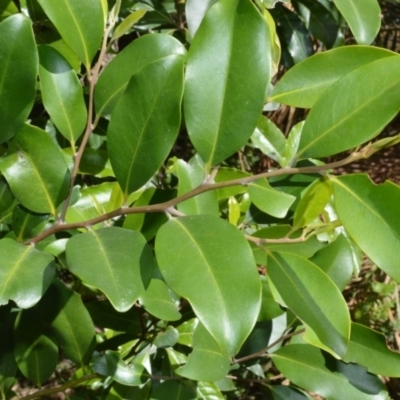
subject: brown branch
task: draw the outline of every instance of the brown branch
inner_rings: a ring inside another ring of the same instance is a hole
[[[25,242],[25,244],[35,244],[57,232],[80,228],[87,228],[107,220],[130,214],[166,212],[180,203],[205,192],[233,186],[244,186],[256,180],[263,178],[268,178],[285,175],[290,175],[302,173],[322,173],[328,170],[341,167],[357,160],[366,158],[366,154],[369,147],[368,146],[358,152],[353,154],[342,160],[320,166],[297,167],[293,168],[285,168],[262,173],[255,175],[242,178],[225,181],[223,182],[211,183],[207,181],[190,191],[166,202],[144,206],[122,207],[94,218],[85,221],[72,223],[62,223],[60,222],[45,230],[33,238]]]

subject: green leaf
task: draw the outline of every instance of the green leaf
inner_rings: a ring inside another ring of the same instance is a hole
[[[172,399],[177,400],[194,400],[198,399],[195,389],[191,386],[185,384],[185,382],[176,381],[168,380],[163,382],[159,385],[153,390],[151,395],[150,400],[168,400]]]
[[[4,212],[12,206],[14,202],[14,198],[8,185],[5,181],[3,177],[1,177],[0,180],[0,213]]]
[[[365,0],[361,3],[356,0],[333,0],[336,6],[349,24],[350,28],[358,43],[367,45],[372,43],[380,28],[381,22],[381,12],[379,4],[377,0]]]
[[[104,16],[101,2],[97,0],[37,0],[51,21],[55,26],[67,44],[73,49],[85,66],[87,70],[90,70],[91,62],[99,47],[103,36],[104,24]]]
[[[46,224],[48,219],[48,215],[38,214],[30,212],[20,206],[13,207],[12,218],[12,227],[15,234],[17,242],[22,242],[36,235],[43,230]]]
[[[262,302],[259,315],[258,317],[258,321],[268,321],[273,319],[283,314],[284,311],[275,300],[272,293],[271,289],[265,276],[261,276],[262,286]]]
[[[291,387],[279,385],[274,385],[269,387],[269,390],[273,396],[273,400],[304,400],[311,399],[311,397],[310,397],[305,394],[304,394],[297,389]]]
[[[125,196],[138,189],[146,183],[156,172],[170,152],[178,134],[181,118],[181,103],[183,87],[183,58],[179,56],[170,56],[150,64],[132,77],[129,85],[112,114],[108,132],[108,146],[110,160],[117,179],[120,184]]]
[[[306,190],[297,206],[294,216],[293,229],[298,229],[306,226],[315,220],[321,214],[331,198],[332,192],[331,183],[329,179],[320,179],[313,182]]]
[[[230,368],[230,357],[226,355],[213,337],[204,327],[200,322],[195,329],[193,340],[193,351],[189,356],[187,364],[182,367],[178,368],[175,372],[180,375],[189,379],[208,382],[209,381],[216,381],[224,378],[227,374]]]
[[[328,400],[348,399],[357,400],[383,400],[387,399],[387,393],[383,392],[377,392],[369,393],[361,391],[349,381],[348,377],[337,371],[334,361],[327,354],[323,354],[320,350],[312,346],[304,344],[293,344],[281,348],[271,356],[275,365],[290,381],[304,389],[309,390],[318,394]]]
[[[187,163],[181,159],[177,160],[176,164],[176,168],[179,181],[178,190],[178,195],[181,195],[190,191],[203,183],[206,177],[204,165],[199,157],[195,156]],[[218,216],[219,214],[217,195],[216,191],[208,191],[210,192],[203,193],[181,203],[176,208],[181,212],[187,215],[192,214],[206,214]]]
[[[342,356],[346,353],[350,335],[350,317],[346,303],[339,290],[331,280],[321,269],[311,262],[299,256],[287,253],[272,253],[268,258],[268,274],[273,284],[288,307],[304,322],[313,330],[319,341],[335,355]],[[306,331],[305,339],[313,342],[313,344],[318,345],[313,336]]]
[[[279,191],[271,187],[266,179],[262,178],[250,183],[249,186],[249,191],[250,197],[253,203],[262,211],[277,218],[284,218],[286,215],[290,207],[296,199],[294,196]]]
[[[18,367],[25,377],[39,387],[48,379],[55,370],[58,360],[58,347],[42,330],[42,326],[38,323],[38,316],[35,309],[29,309],[21,312],[15,326],[15,356]]]
[[[286,144],[286,140],[284,135],[276,125],[272,121],[265,117],[261,116],[258,121],[257,127],[253,134],[252,133],[251,139],[254,145],[261,150],[264,154],[278,162],[281,166],[283,163],[283,158],[285,150]]]
[[[116,28],[113,33],[111,41],[112,40],[113,41],[119,38],[128,32],[132,26],[138,22],[145,15],[147,11],[143,9],[140,9],[133,12],[124,19]]]
[[[76,275],[85,283],[99,289],[105,294],[116,309],[121,312],[128,311],[145,290],[151,279],[154,263],[152,254],[143,236],[138,232],[115,227],[110,227],[76,235],[68,241],[66,249],[67,263],[71,272]]]
[[[400,211],[398,205],[400,198],[400,187],[390,182],[377,186],[364,174],[356,174],[336,178],[331,177],[333,189],[335,208],[341,222],[351,237],[369,258],[380,268],[400,283],[400,273],[398,265],[398,255],[393,249],[400,247]]]
[[[399,353],[389,350],[386,344],[385,337],[380,333],[360,324],[352,323],[351,336],[348,351],[343,359],[345,362],[352,363],[356,363],[366,367],[369,372],[375,374],[390,377],[400,377],[400,357]]]
[[[179,312],[171,294],[166,284],[162,280],[158,279],[152,279],[145,293],[140,296],[139,299],[140,302],[145,308],[149,313],[160,319],[167,321],[174,321],[178,320],[182,317],[180,312]]]
[[[314,105],[323,92],[345,75],[359,67],[382,58],[389,57],[397,55],[397,53],[381,48],[366,46],[346,46],[316,54],[306,59],[289,70],[285,74],[275,87],[269,101],[277,102],[290,105],[295,107],[310,108]]]
[[[193,40],[188,55],[184,102],[185,118],[190,139],[208,166],[216,165],[241,148],[247,141],[253,132],[263,107],[270,73],[271,46],[266,21],[249,0],[221,0],[214,5],[206,15]]]
[[[107,66],[100,76],[95,89],[95,106],[97,117],[110,114],[128,85],[130,78],[150,63],[172,55],[185,57],[186,51],[183,45],[177,40],[171,36],[164,34],[152,34],[143,36],[132,42],[117,55]]]
[[[14,14],[17,14],[19,11],[17,7],[12,0],[0,0],[0,22],[4,19],[8,18],[9,17]]]
[[[212,382],[197,382],[197,393],[198,399],[211,400],[224,400],[225,398],[223,394],[219,388],[218,387],[216,383]]]
[[[87,116],[86,106],[83,97],[83,89],[76,74],[61,54],[50,46],[38,46],[40,61],[40,66],[39,71],[41,92],[43,103],[52,120],[63,136],[71,142],[71,146],[74,146],[75,142],[83,132],[86,124]]]
[[[355,263],[355,256],[351,246],[347,238],[341,234],[336,238],[337,239],[320,250],[312,257],[311,261],[320,267],[331,278],[334,283],[338,286],[339,290],[343,291],[349,282],[354,271],[356,271],[357,267]]]
[[[66,162],[60,150],[49,135],[39,128],[29,125],[25,125],[13,139],[6,157],[0,163],[0,168],[6,179],[16,199],[24,206],[30,210],[39,213],[51,213],[56,216],[57,212],[56,208],[65,198],[68,192],[69,182],[70,176]]]
[[[258,315],[261,299],[261,286],[254,260],[249,246],[241,233],[229,223],[212,216],[199,215],[172,219],[160,228],[156,238],[155,249],[161,272],[168,286],[178,294],[190,302],[196,315],[215,339],[223,352],[229,355],[235,355],[253,327]]]
[[[343,77],[322,94],[312,109],[306,120],[301,137],[297,157],[302,158],[316,158],[330,155],[353,148],[371,139],[378,134],[391,119],[396,115],[400,108],[400,77],[398,73],[400,66],[400,57],[388,57],[367,64],[356,69]],[[375,77],[365,85],[365,80],[371,76]],[[327,109],[332,111],[327,113]]]
[[[52,335],[62,349],[66,357],[79,366],[87,365],[95,346],[95,329],[92,321],[79,295],[73,291],[67,288],[60,282],[55,280],[41,300],[36,306],[36,308],[43,322],[47,323],[50,327]]]
[[[0,258],[2,262],[0,273],[0,305],[7,304],[9,300],[13,300],[20,308],[30,308],[38,302],[50,284],[55,272],[55,266],[53,261],[53,257],[49,254],[35,250],[32,246],[24,246],[10,239],[6,238],[0,240]],[[29,281],[29,285],[25,284]]]
[[[0,144],[13,137],[27,119],[34,102],[36,91],[36,81],[38,66],[38,60],[37,51],[30,20],[21,14],[15,14],[0,23],[0,124],[2,128],[0,132]]]
[[[201,23],[204,17],[207,12],[218,0],[205,0],[201,1],[193,0],[187,0],[185,4],[185,14],[190,34],[193,38]]]
[[[115,381],[123,385],[130,386],[140,386],[147,380],[144,375],[145,369],[143,365],[133,363],[128,365],[126,363],[121,357],[120,353],[108,350],[104,356],[96,356],[94,365],[93,366],[94,371],[102,375],[106,374],[107,376],[111,376]]]

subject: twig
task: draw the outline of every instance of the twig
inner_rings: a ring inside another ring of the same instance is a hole
[[[297,243],[301,243],[307,240],[308,238],[303,236],[303,235],[298,238],[292,239],[285,237],[277,239],[260,238],[249,235],[244,235],[246,239],[258,245],[265,244],[282,244]]]
[[[282,336],[271,344],[269,345],[265,348],[253,354],[243,357],[239,359],[234,359],[232,360],[232,364],[240,363],[251,359],[256,358],[263,357],[268,351],[279,343],[285,340],[294,336],[305,332],[305,328]]]
[[[285,175],[317,173],[322,173],[325,171],[341,167],[357,160],[366,158],[367,150],[371,147],[367,146],[360,151],[349,156],[342,160],[320,166],[315,166],[288,168],[270,171],[247,177],[220,182],[212,183],[204,183],[188,192],[166,202],[151,205],[135,207],[122,207],[94,218],[85,221],[72,223],[58,223],[45,230],[36,236],[26,241],[24,244],[35,244],[55,233],[72,229],[83,228],[87,228],[110,219],[130,214],[164,212],[182,202],[205,192],[218,189],[234,186],[243,186],[261,178],[268,178]],[[373,153],[368,152],[368,157]]]

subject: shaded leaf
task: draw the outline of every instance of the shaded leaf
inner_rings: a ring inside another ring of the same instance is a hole
[[[14,341],[13,330],[15,319],[18,313],[14,312],[12,313],[3,306],[2,309],[8,311],[0,320],[0,392],[5,393],[13,386],[18,368],[15,360],[14,347]]]
[[[339,290],[327,275],[318,267],[306,259],[289,253],[272,253],[268,258],[268,275],[277,290],[285,303],[295,314],[313,330],[319,341],[335,355],[343,356],[346,352],[350,336],[350,317],[346,303]],[[306,332],[304,339],[312,341],[315,346],[319,344],[312,333]]]
[[[398,54],[381,48],[366,46],[346,46],[316,54],[306,59],[286,72],[283,77],[274,88],[272,95],[269,100],[297,107],[308,108],[312,107],[324,91],[345,75],[359,67],[382,58],[394,56]]]
[[[372,43],[380,28],[381,16],[381,12],[379,4],[377,0],[365,0],[361,3],[356,0],[333,0],[336,6],[349,24],[350,28],[358,43],[367,45]]]
[[[187,364],[182,367],[178,368],[175,372],[180,375],[189,379],[202,381],[206,382],[211,381],[216,381],[224,378],[230,369],[230,357],[224,354],[217,342],[200,322],[194,331],[193,342],[193,351],[188,358]]]
[[[343,77],[322,94],[312,109],[305,122],[300,141],[297,157],[301,158],[320,157],[326,156],[350,149],[368,141],[378,134],[384,127],[397,113],[400,108],[400,92],[399,88],[400,78],[398,71],[400,67],[400,57],[388,57],[367,64],[356,69]],[[365,80],[374,75],[374,80],[369,80],[366,86]],[[327,109],[332,111],[327,113]]]
[[[144,292],[150,281],[154,264],[153,256],[143,236],[138,232],[115,227],[111,227],[76,235],[68,241],[66,249],[67,263],[71,272],[75,274],[85,283],[99,289],[103,292],[118,311],[123,312],[131,308],[140,295]]]
[[[39,213],[51,213],[56,216],[57,214],[57,207],[67,196],[70,176],[66,162],[60,150],[47,133],[36,127],[26,124],[13,139],[8,154],[0,163],[0,168],[4,175],[16,199],[24,206],[30,210]]]
[[[216,340],[223,352],[229,355],[235,355],[254,325],[259,311],[261,298],[261,288],[260,281],[250,248],[243,236],[237,229],[227,222],[212,216],[189,216],[172,219],[162,226],[157,234],[155,247],[157,260],[162,274],[168,286],[178,294],[188,299],[199,319]]]
[[[50,254],[38,251],[31,246],[25,246],[7,238],[0,240],[0,257],[2,264],[0,271],[0,305],[6,305],[9,300],[13,300],[20,308],[30,308],[38,302],[50,284],[55,272],[54,258]],[[29,281],[29,285],[25,284]]]
[[[133,12],[124,19],[116,28],[113,33],[112,38],[113,41],[119,38],[128,32],[132,26],[138,22],[146,13],[146,10],[142,9],[140,9]]]
[[[168,155],[177,137],[181,119],[181,103],[183,87],[183,58],[179,56],[170,56],[150,64],[132,77],[127,89],[121,98],[111,117],[108,133],[108,146],[110,160],[117,179],[125,196],[141,187],[155,174]]]
[[[333,189],[335,208],[340,220],[348,233],[355,242],[372,261],[394,279],[400,282],[400,272],[398,266],[398,254],[392,249],[397,249],[400,245],[400,211],[398,205],[400,197],[400,187],[388,181],[381,185],[375,185],[366,174],[356,174],[335,178],[331,177]]]
[[[76,74],[61,54],[50,46],[39,46],[40,67],[39,71],[41,92],[43,103],[53,122],[64,137],[70,141],[72,146],[82,133],[86,125],[87,115],[86,107],[83,96],[83,89]]]
[[[79,0],[37,0],[51,21],[55,26],[65,41],[76,53],[85,66],[88,71],[90,68],[91,62],[99,47],[103,36],[104,24],[104,18],[103,9],[100,1],[96,0],[87,0],[83,1]]]
[[[35,236],[37,234],[44,228],[46,224],[48,219],[48,215],[44,214],[39,214],[31,212],[25,209],[20,206],[13,207],[12,218],[12,227],[15,234],[17,242],[22,242],[25,240]]]
[[[86,365],[92,355],[95,345],[95,333],[93,323],[84,305],[80,296],[60,282],[55,280],[46,293],[42,300],[37,304],[36,308],[43,322],[48,324],[51,330],[52,335],[62,349],[66,357],[76,364],[80,366]]]
[[[36,79],[38,67],[38,60],[37,51],[30,20],[21,14],[15,14],[0,23],[0,125],[2,128],[0,132],[0,143],[7,141],[16,134],[28,117],[34,102],[36,91]]]
[[[145,293],[140,296],[139,299],[140,303],[144,306],[147,311],[158,318],[167,321],[174,321],[178,320],[182,317],[176,305],[166,284],[162,280],[158,279],[152,279]]]
[[[169,35],[163,34],[153,34],[143,36],[132,42],[125,48],[109,63],[100,76],[95,89],[95,106],[97,117],[110,114],[128,85],[130,78],[150,63],[172,55],[179,56],[183,56],[187,53],[184,47],[178,40]]]
[[[360,324],[352,323],[351,336],[348,351],[343,359],[346,362],[356,363],[366,367],[369,372],[379,375],[390,377],[400,377],[400,354],[389,350],[386,344],[384,336],[380,333]]]
[[[185,119],[190,139],[208,166],[216,165],[241,148],[251,136],[263,107],[267,86],[269,82],[271,50],[269,40],[268,27],[263,17],[248,0],[221,0],[208,11],[192,42],[188,55],[184,101]]]
[[[196,400],[197,398],[196,390],[192,387],[187,385],[184,382],[169,380],[163,382],[159,385],[153,390],[151,395],[150,400],[167,400],[171,399],[178,400]]]
[[[290,381],[303,388],[319,394],[328,400],[344,399],[365,400],[385,400],[388,395],[384,392],[368,393],[361,391],[349,382],[348,377],[337,371],[337,368],[332,368],[332,361],[328,355],[324,354],[318,349],[312,346],[303,344],[294,344],[283,347],[270,356],[277,367]]]

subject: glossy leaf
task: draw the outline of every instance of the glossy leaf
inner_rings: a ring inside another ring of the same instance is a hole
[[[150,64],[132,77],[129,85],[112,114],[108,132],[108,147],[110,160],[117,179],[125,196],[143,186],[157,171],[168,155],[178,134],[181,118],[181,103],[183,87],[183,58],[179,56],[170,56]]]
[[[185,4],[185,13],[189,31],[193,38],[200,25],[204,17],[207,12],[211,7],[211,6],[217,2],[217,0],[204,0],[200,2],[196,0],[187,0]]]
[[[398,258],[395,250],[400,244],[400,218],[398,204],[400,197],[400,187],[390,182],[377,186],[364,174],[355,174],[336,178],[331,177],[336,211],[344,227],[354,241],[373,262],[400,283],[400,272],[398,266]]]
[[[350,149],[368,141],[378,134],[391,119],[396,115],[400,108],[400,77],[398,73],[400,66],[400,57],[388,57],[367,64],[358,68],[346,75],[323,93],[312,109],[306,120],[301,137],[297,157],[301,158],[320,157],[326,156]],[[365,80],[372,75],[376,77],[366,85]],[[332,111],[327,113],[327,109]]]
[[[307,395],[303,393],[302,393],[297,389],[293,388],[289,386],[278,385],[274,385],[269,387],[269,390],[273,396],[273,400],[309,400],[312,398]]]
[[[179,181],[178,191],[178,195],[181,195],[195,188],[203,183],[206,178],[206,175],[204,165],[198,157],[194,157],[187,163],[183,160],[179,159],[176,163],[176,168]],[[181,203],[177,205],[178,210],[186,215],[191,214],[206,214],[218,216],[219,214],[217,195],[215,191],[208,191],[210,192],[203,193]]]
[[[168,286],[178,294],[190,302],[196,315],[217,342],[223,352],[229,355],[235,355],[254,325],[259,312],[261,297],[261,288],[260,281],[250,248],[243,236],[237,229],[227,222],[212,216],[190,216],[172,219],[161,227],[157,235],[155,247],[157,260],[162,274]],[[230,249],[222,252],[221,249]]]
[[[67,165],[60,150],[47,133],[36,127],[29,125],[24,125],[13,140],[6,158],[0,162],[0,168],[9,184],[12,191],[17,200],[24,206],[30,210],[39,213],[51,213],[57,216],[57,207],[65,198],[67,194],[70,176]]]
[[[132,26],[138,22],[146,13],[146,10],[140,9],[133,12],[124,19],[116,28],[113,33],[112,38],[113,41],[119,38],[128,32]]]
[[[204,18],[192,42],[188,55],[184,103],[185,119],[191,141],[207,165],[212,166],[217,164],[240,149],[247,141],[253,132],[262,109],[269,80],[271,52],[267,24],[262,16],[249,0],[221,0],[211,8]]]
[[[83,96],[83,90],[76,74],[72,68],[58,51],[49,46],[39,46],[40,67],[39,71],[41,92],[43,103],[52,120],[63,136],[69,140],[73,146],[75,142],[83,132],[86,124],[87,116],[86,107]]]
[[[398,55],[388,50],[376,47],[358,46],[345,46],[313,55],[313,56],[306,59],[289,70],[285,74],[275,87],[269,100],[297,107],[306,108],[311,108],[316,102],[323,92],[345,75],[357,68],[379,59]]]
[[[110,227],[77,235],[70,239],[67,244],[66,251],[67,261],[70,271],[75,274],[85,283],[99,289],[103,292],[118,311],[123,312],[131,308],[140,295],[144,292],[150,281],[154,264],[153,256],[144,238],[140,233],[116,227]]]
[[[14,14],[17,14],[19,11],[17,7],[12,0],[0,0],[0,22],[4,19],[8,18],[9,17]]]
[[[185,57],[186,51],[182,44],[171,36],[164,34],[152,34],[143,36],[131,43],[116,56],[107,66],[100,76],[95,91],[95,105],[97,117],[110,114],[128,85],[130,78],[137,73],[147,65],[151,63],[172,55]]]
[[[294,344],[283,347],[270,356],[277,367],[290,381],[304,389],[309,390],[318,394],[328,400],[344,399],[365,400],[382,400],[386,399],[387,393],[383,392],[368,393],[360,390],[349,381],[348,377],[337,371],[336,365],[331,365],[329,357],[325,355],[318,349],[312,346],[303,344]]]
[[[38,57],[31,24],[30,20],[21,14],[16,14],[9,17],[0,23],[0,124],[1,128],[0,135],[0,143],[7,141],[16,134],[28,117],[34,102],[36,91],[36,81],[38,66]]]
[[[158,318],[167,321],[175,321],[180,319],[181,315],[177,308],[177,306],[174,302],[170,292],[166,284],[162,280],[158,279],[152,279],[145,293],[140,296],[139,299],[140,303],[144,306],[147,311]]]
[[[66,288],[64,284],[58,281],[54,281],[41,301],[37,304],[36,308],[42,320],[50,326],[51,333],[63,351],[66,357],[76,364],[80,366],[86,365],[90,358],[94,350],[95,344],[95,329],[92,321],[86,309],[80,296],[72,290]]]
[[[37,323],[38,318],[34,309],[24,311],[20,314],[15,327],[15,338],[16,342],[15,351],[15,355],[18,367],[25,377],[31,381],[37,386],[41,386],[51,375],[55,370],[58,360],[58,347],[50,338],[41,331],[42,326]]]
[[[278,218],[282,218],[285,217],[290,207],[293,203],[295,201],[295,197],[290,195],[283,192],[278,191],[270,186],[268,182],[264,177],[255,181],[249,184],[249,191],[250,197],[252,201],[259,209],[268,214]]]
[[[346,303],[339,290],[327,275],[316,265],[304,258],[288,253],[272,253],[268,258],[268,276],[286,304],[295,314],[313,330],[320,342],[334,354],[342,356],[346,353],[350,335],[350,317]],[[313,335],[309,335],[310,340]]]
[[[297,206],[294,216],[293,228],[296,229],[306,226],[315,220],[323,211],[330,199],[332,194],[331,182],[327,179],[320,179],[315,181],[308,187]]]
[[[15,206],[13,210],[12,215],[12,226],[18,242],[23,242],[28,239],[33,237],[41,232],[45,226],[48,219],[48,215],[39,214],[33,213],[19,206]]]
[[[359,44],[371,44],[379,31],[381,18],[381,11],[377,0],[365,0],[361,3],[356,0],[333,0],[336,6],[344,17],[349,25],[352,32]]]
[[[360,324],[353,323],[352,325],[350,342],[348,351],[343,359],[346,362],[356,363],[366,367],[369,372],[375,374],[390,377],[400,377],[400,357],[399,353],[389,350],[386,344],[385,337],[380,333]]]
[[[194,333],[193,342],[193,352],[190,354],[186,365],[177,369],[176,373],[189,379],[208,382],[209,381],[216,381],[224,378],[227,374],[230,368],[230,357],[223,353],[220,347],[216,341],[200,322],[200,324],[198,324]]]
[[[67,44],[73,49],[87,69],[90,70],[91,61],[98,50],[103,36],[104,24],[104,18],[103,9],[100,1],[96,0],[86,0],[82,2],[81,0],[37,0],[51,21],[55,26]]]
[[[10,300],[14,301],[20,308],[30,308],[38,302],[50,284],[55,272],[55,267],[52,256],[48,253],[40,252],[31,246],[24,246],[10,239],[6,238],[0,240],[0,258],[2,260],[2,266],[0,270],[0,305],[5,305]],[[25,285],[27,281],[30,285]]]
[[[312,257],[311,261],[320,267],[332,280],[338,287],[342,292],[348,284],[354,271],[356,271],[357,267],[354,260],[355,256],[348,240],[345,236],[339,235],[336,240],[321,249]]]
[[[224,395],[218,387],[216,383],[212,382],[197,382],[197,391],[198,399],[202,399],[223,400],[225,399]]]

